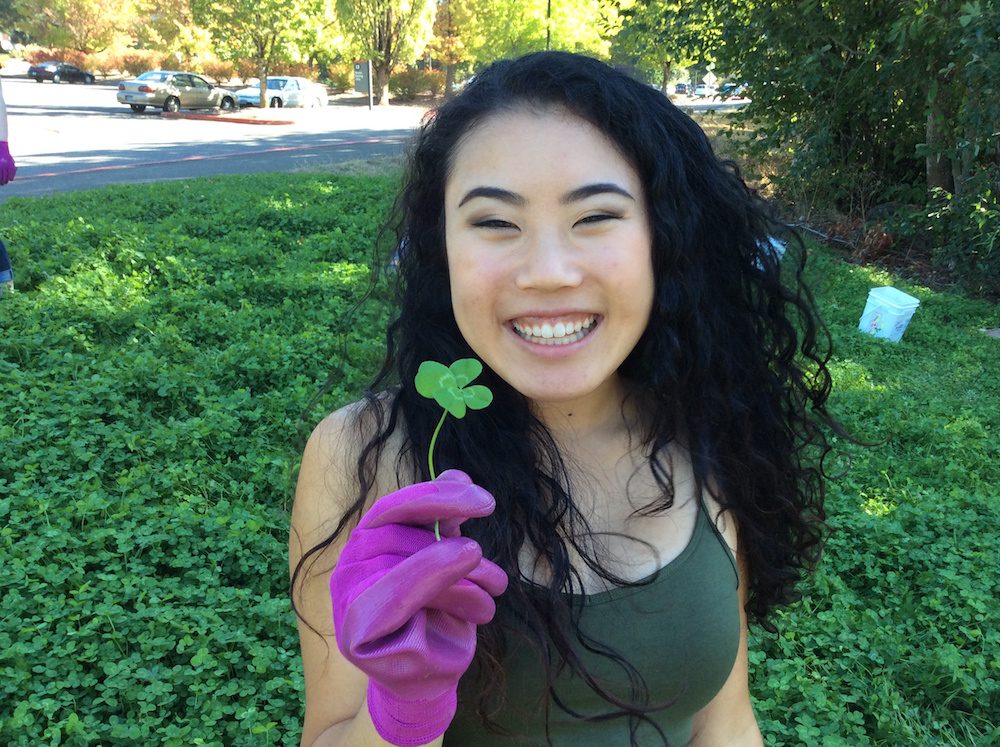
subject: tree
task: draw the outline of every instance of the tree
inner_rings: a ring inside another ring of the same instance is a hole
[[[547,48],[581,52],[605,58],[609,55],[611,40],[621,26],[619,3],[613,0],[589,0],[573,2],[563,0],[440,0],[434,27],[434,38],[430,45],[431,52],[445,64],[450,76],[454,75],[454,66],[464,62],[482,65],[498,59],[510,58]],[[446,88],[451,89],[450,78]]]
[[[996,95],[990,96],[1000,60],[1000,9],[994,0],[871,0],[862,4],[845,0],[757,0],[752,3],[726,3],[722,38],[715,54],[720,63],[752,82],[753,102],[744,113],[767,142],[797,148],[795,167],[804,175],[823,175],[841,208],[862,210],[874,201],[892,199],[901,186],[923,183],[929,188],[959,189],[975,169],[976,161],[995,157],[1000,106]]]
[[[209,29],[220,57],[237,62],[247,59],[253,60],[260,83],[260,107],[267,104],[267,78],[272,65],[287,54],[289,42],[320,17],[324,6],[320,0],[191,0],[195,21]]]
[[[465,45],[463,30],[468,29],[471,22],[468,12],[468,3],[457,0],[439,0],[433,27],[433,36],[428,45],[428,51],[445,66],[446,75],[445,84],[445,94],[450,97],[454,91],[456,69],[459,64],[472,60],[472,55]]]
[[[423,51],[431,37],[436,7],[436,0],[337,0],[337,13],[356,50],[363,57],[371,59],[374,79],[371,83],[376,102],[386,106],[389,102],[389,79],[394,69],[401,64],[412,64]]]
[[[86,53],[101,51],[129,35],[137,19],[136,8],[133,0],[15,0],[14,6],[21,19],[19,26],[30,34],[33,40],[43,45],[73,49]]]
[[[716,49],[720,42],[721,33],[720,8],[717,2],[692,2],[688,0],[639,0],[622,8],[622,28],[615,41],[614,58],[648,70],[655,70],[660,74],[663,93],[667,93],[670,78],[674,67],[705,66],[714,62]]]

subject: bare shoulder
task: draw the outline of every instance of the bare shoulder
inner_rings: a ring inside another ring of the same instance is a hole
[[[738,544],[738,528],[736,518],[732,512],[723,508],[721,504],[706,491],[703,500],[708,515],[712,520],[719,534],[725,541],[735,557],[739,549]]]
[[[303,451],[292,514],[292,528],[299,533],[302,544],[308,548],[333,531],[342,518],[354,505],[360,496],[358,461],[366,444],[376,435],[378,428],[377,416],[362,402],[355,402],[339,409],[325,417],[314,429]],[[373,476],[374,482],[365,498],[369,501],[396,488],[395,469],[391,468],[400,453],[403,436],[397,432],[389,435],[374,466]],[[391,403],[387,394],[384,403],[388,407]]]

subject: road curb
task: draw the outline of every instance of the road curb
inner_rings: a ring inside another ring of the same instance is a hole
[[[159,115],[164,118],[199,120],[232,123],[243,124],[266,125],[291,125],[295,123],[290,120],[285,120],[265,119],[246,117],[222,115],[204,114],[199,114],[179,112],[168,112],[164,111]]]

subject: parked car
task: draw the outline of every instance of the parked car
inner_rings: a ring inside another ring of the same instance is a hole
[[[677,83],[674,87],[674,91],[675,95],[687,95],[689,92],[689,86],[685,83]]]
[[[94,83],[96,77],[91,73],[83,70],[74,65],[59,61],[48,61],[29,66],[27,76],[39,83],[49,80],[56,84],[64,81],[72,83],[77,82],[88,84]]]
[[[187,72],[158,70],[143,73],[134,79],[125,81],[118,85],[117,102],[129,105],[134,112],[142,112],[149,106],[161,108],[168,112],[177,112],[180,108],[197,109],[214,109],[231,110],[236,108],[237,102],[236,95],[230,90],[212,85],[199,75]]]
[[[289,107],[305,107],[309,108],[326,106],[328,102],[328,93],[326,87],[302,77],[288,76],[267,77],[267,105],[272,108]],[[240,106],[260,106],[260,81],[236,92]]]
[[[747,85],[738,83],[728,82],[719,87],[718,95],[723,98],[740,98],[746,95]]]
[[[693,90],[693,95],[696,97],[708,97],[715,96],[718,90],[713,86],[705,84],[697,84]]]

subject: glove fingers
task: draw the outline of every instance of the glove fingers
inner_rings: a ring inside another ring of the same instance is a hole
[[[496,607],[493,597],[476,584],[466,580],[462,580],[441,592],[437,597],[428,603],[427,608],[441,611],[461,620],[476,625],[482,625],[488,623],[495,615]]]
[[[476,485],[449,480],[420,483],[401,489],[378,500],[361,520],[358,527],[371,528],[393,524],[428,526],[440,521],[456,519],[460,522],[470,518],[488,516],[494,510],[495,504],[493,497],[484,489]]]
[[[434,533],[430,529],[400,525],[374,528],[356,528],[351,534],[350,540],[345,546],[340,558],[340,562],[352,563],[368,560],[383,555],[399,558],[408,557],[435,542]]]
[[[481,562],[481,550],[473,540],[446,539],[431,545],[401,562],[351,600],[344,619],[344,634],[355,646],[394,633],[432,600],[473,570]]]
[[[467,574],[466,579],[476,584],[492,597],[498,597],[506,591],[509,579],[506,572],[496,564],[487,559],[483,558],[477,567]]]

